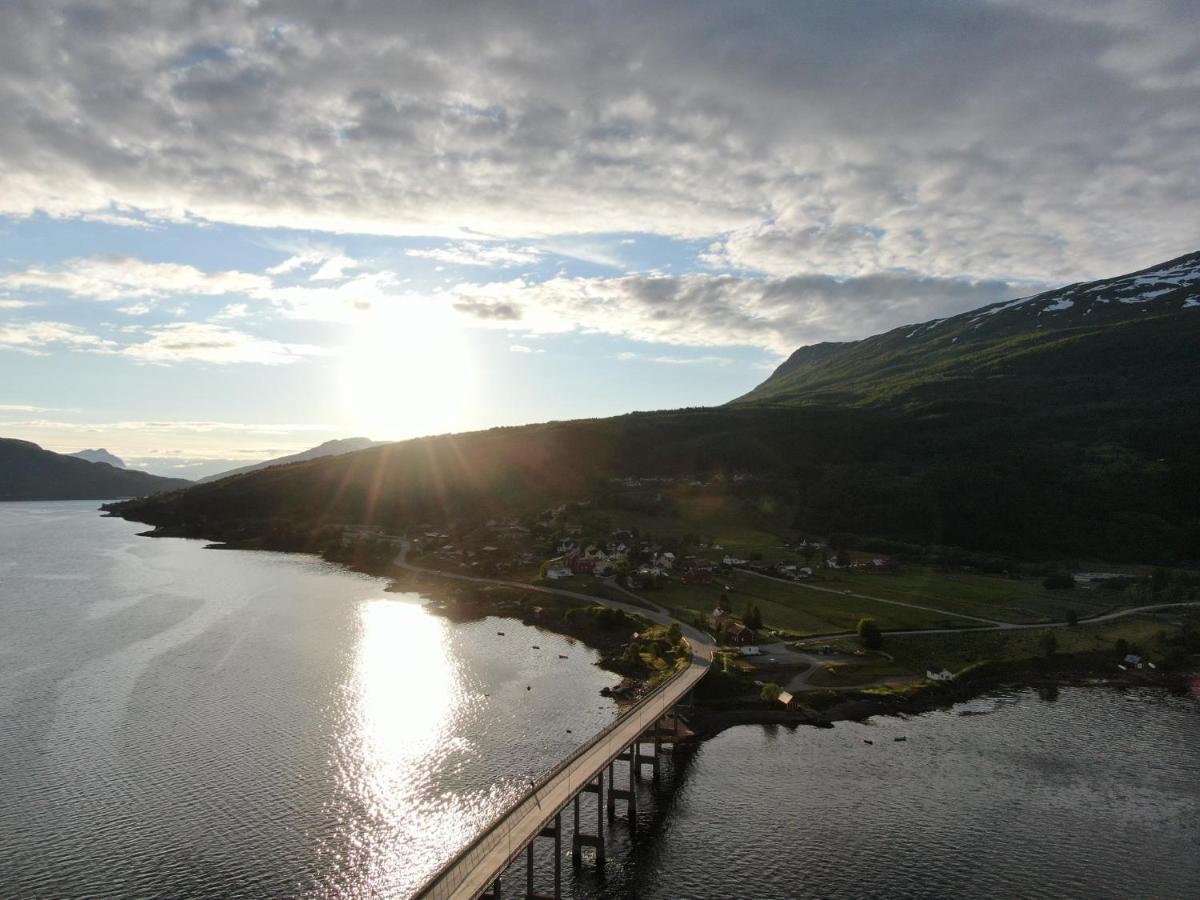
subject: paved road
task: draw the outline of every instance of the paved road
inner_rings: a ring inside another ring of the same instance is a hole
[[[583,784],[587,784],[689,692],[708,671],[714,648],[711,637],[675,619],[659,607],[647,609],[639,597],[639,605],[577,592],[510,581],[447,573],[407,563],[408,543],[404,542],[394,564],[406,570],[463,581],[509,587],[608,605],[664,625],[679,624],[692,647],[691,666],[642,699],[606,730],[593,738],[501,816],[419,890],[418,898],[472,898],[482,893],[573,798]]]
[[[596,603],[627,612],[668,627],[673,624],[680,624],[684,637],[692,644],[694,652],[707,657],[716,648],[711,636],[673,617],[667,610],[617,586],[614,582],[607,582],[612,587],[638,601],[637,603],[628,603],[606,597],[515,581],[479,577],[447,572],[415,565],[407,562],[407,555],[411,546],[406,540],[394,561],[397,567],[419,573],[473,583],[515,588],[521,590],[559,596],[591,603]]]

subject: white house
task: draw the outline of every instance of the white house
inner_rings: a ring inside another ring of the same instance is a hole
[[[761,654],[761,649],[756,646],[743,646],[739,648],[739,654],[742,656],[756,656]]]
[[[954,674],[944,668],[939,671],[932,669],[927,669],[926,676],[929,680],[939,682],[948,682],[954,679]]]

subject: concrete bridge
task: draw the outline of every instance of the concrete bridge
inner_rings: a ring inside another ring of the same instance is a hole
[[[526,885],[522,895],[529,898],[543,897],[534,891],[534,842],[541,837],[554,840],[554,898],[561,897],[563,818],[568,806],[573,806],[572,852],[575,864],[581,863],[583,847],[594,848],[596,865],[603,865],[605,854],[604,826],[606,817],[613,817],[617,800],[626,802],[631,824],[636,814],[635,778],[644,764],[650,764],[657,779],[662,744],[672,742],[677,721],[674,708],[684,702],[711,665],[712,644],[693,642],[690,664],[644,697],[607,728],[553,769],[426,882],[415,897],[432,899],[453,898],[501,897],[500,877],[523,851],[526,855]],[[583,793],[597,794],[595,831],[581,821],[580,799]],[[620,789],[615,783],[614,762],[628,759],[628,786]],[[642,752],[644,743],[653,743],[653,752]]]

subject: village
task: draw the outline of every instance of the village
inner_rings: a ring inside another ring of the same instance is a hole
[[[1068,590],[1049,590],[1052,579],[968,571],[968,566],[932,568],[846,545],[842,538],[797,534],[793,539],[745,526],[729,498],[748,487],[748,475],[707,480],[661,477],[615,479],[604,494],[522,515],[417,524],[398,536],[359,526],[344,527],[340,542],[346,547],[371,547],[381,563],[407,545],[409,561],[427,571],[536,586],[655,607],[712,635],[721,652],[721,670],[743,678],[740,691],[794,710],[822,691],[884,690],[904,693],[926,685],[949,684],[987,658],[1044,656],[1054,651],[1034,642],[1035,632],[994,630],[1103,615],[1141,596],[1143,587],[1136,573],[1090,571],[1067,577]],[[1115,623],[1103,636],[1057,632],[1064,651],[1093,652],[1118,639],[1137,645],[1152,633],[1142,623]],[[1114,657],[1112,668],[1123,674],[1150,670],[1149,662],[1132,652]],[[724,510],[725,517],[687,515],[692,509]],[[883,633],[911,632],[913,637],[889,638],[883,648]]]

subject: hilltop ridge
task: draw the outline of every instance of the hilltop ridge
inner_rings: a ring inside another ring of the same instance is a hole
[[[850,342],[801,348],[757,389],[721,407],[641,413],[417,439],[267,470],[119,506],[120,513],[174,533],[238,539],[266,535],[286,546],[312,547],[324,530],[358,522],[400,532],[420,522],[467,522],[496,516],[527,515],[561,502],[623,503],[610,484],[627,476],[673,476],[712,484],[713,476],[752,473],[747,481],[719,480],[725,486],[704,501],[711,508],[784,536],[841,532],[922,545],[950,545],[1014,557],[1038,559],[1069,557],[1163,563],[1200,560],[1200,393],[1196,378],[1200,349],[1200,254],[1192,254],[1125,276],[1083,283]]]

